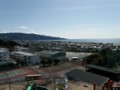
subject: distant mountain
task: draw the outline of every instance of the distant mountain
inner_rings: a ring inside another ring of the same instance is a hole
[[[36,34],[30,33],[32,34],[20,33],[0,33],[0,39],[7,40],[63,40],[66,38],[55,37],[43,35]]]

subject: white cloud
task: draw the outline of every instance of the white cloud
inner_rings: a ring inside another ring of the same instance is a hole
[[[23,29],[28,29],[30,27],[25,26],[21,26],[18,28]]]
[[[19,31],[18,29],[19,32],[28,33],[36,33],[35,30],[30,27],[22,25],[23,26],[19,26]]]

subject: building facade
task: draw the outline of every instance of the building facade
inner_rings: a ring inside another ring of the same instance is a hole
[[[8,61],[10,58],[10,53],[8,49],[4,48],[0,48],[0,61]]]
[[[30,53],[19,51],[15,51],[13,52],[12,53],[12,58],[18,62],[22,62],[27,65],[31,65],[32,63],[32,65],[40,63],[39,62],[39,56],[36,54]]]

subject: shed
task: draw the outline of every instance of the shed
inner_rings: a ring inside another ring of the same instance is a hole
[[[95,81],[96,85],[101,86],[105,84],[109,79],[110,78],[106,77],[95,74],[88,72],[77,69],[73,69],[73,70],[68,72],[65,74],[68,79],[68,80],[79,81],[80,81],[92,84],[93,84]]]
[[[95,65],[89,64],[91,65],[86,65],[86,70],[90,72],[104,76],[108,77],[113,80],[115,81],[119,81],[120,79],[120,71],[113,69],[105,67]]]

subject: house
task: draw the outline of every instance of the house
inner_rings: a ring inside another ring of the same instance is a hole
[[[60,60],[65,60],[66,58],[66,53],[61,51],[50,51],[44,50],[40,52],[39,51],[39,55],[41,59],[45,58],[43,59],[47,59],[50,60],[48,59],[55,60],[56,59],[62,61]]]
[[[14,47],[14,51],[19,51],[28,52],[29,50],[29,49],[25,47],[15,46]]]
[[[107,77],[106,77],[99,75],[84,71],[83,71],[79,69],[74,69],[70,71],[65,74],[65,76],[69,79],[67,80],[78,82],[83,82],[87,84],[91,84],[96,83],[97,86],[102,86],[108,82],[109,78]]]
[[[30,53],[19,51],[16,51],[12,52],[12,58],[15,60],[19,62],[22,62],[28,65],[32,64],[36,64],[39,63],[39,56],[36,54]]]
[[[10,58],[10,53],[8,49],[4,48],[0,48],[0,61],[8,61]]]

